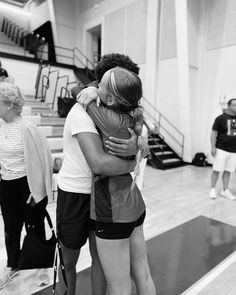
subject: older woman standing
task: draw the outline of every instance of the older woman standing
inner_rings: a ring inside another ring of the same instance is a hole
[[[45,237],[44,219],[45,215],[45,209],[48,201],[47,197],[51,197],[52,189],[52,160],[47,141],[40,133],[36,126],[30,123],[22,120],[21,113],[24,102],[18,87],[3,81],[0,85],[0,173],[1,177],[0,186],[0,202],[4,225],[6,250],[7,252],[7,265],[0,280],[0,289],[6,286],[11,279],[18,274],[17,270],[20,253],[20,242],[21,232],[24,224],[33,224],[39,235]]]

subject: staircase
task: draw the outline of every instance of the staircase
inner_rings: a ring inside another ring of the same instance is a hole
[[[81,68],[75,67],[74,69],[74,73],[75,75],[78,79],[80,81],[85,85],[89,84],[92,81],[96,80],[96,75],[95,77],[94,71],[91,70],[87,68]]]
[[[148,157],[148,164],[155,168],[161,169],[164,170],[170,168],[178,167],[183,165],[183,162],[181,158],[165,141],[160,135],[149,131],[148,140],[148,144],[150,149],[150,153]]]
[[[184,165],[183,159],[184,137],[182,133],[166,118],[151,104],[143,97],[142,101],[142,105],[144,113],[144,121],[146,126],[148,130],[148,143],[150,150],[147,163],[153,167],[164,170],[167,169],[177,167]]]
[[[24,48],[23,48],[18,45],[2,32],[0,32],[0,40],[1,42],[0,47],[1,47],[0,51],[4,53],[5,52],[9,54],[17,55],[32,58],[34,58],[34,55],[29,53],[30,52],[25,51]]]
[[[52,41],[48,41],[48,36],[41,35],[36,32],[40,32],[40,28],[37,28],[33,33],[24,29],[14,22],[3,16],[0,31],[0,51],[1,55],[10,57],[10,55],[26,58],[27,61],[34,59],[34,62],[39,62],[48,63],[69,68],[74,69],[79,71],[80,67],[84,72],[85,76],[88,76],[89,80],[93,80],[95,76],[93,72],[94,66],[94,62],[90,61],[84,53],[80,49],[76,47],[72,48],[68,48],[60,46],[55,46]],[[49,21],[46,23],[50,23]]]

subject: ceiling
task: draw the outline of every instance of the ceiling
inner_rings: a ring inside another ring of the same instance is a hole
[[[30,1],[31,0],[0,0],[0,2],[6,3],[12,5],[19,7],[22,7],[23,8],[26,3]]]

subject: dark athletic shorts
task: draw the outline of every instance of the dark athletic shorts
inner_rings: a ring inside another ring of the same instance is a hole
[[[96,236],[102,239],[122,239],[129,238],[135,228],[143,224],[146,215],[146,211],[144,211],[144,212],[136,221],[127,223],[113,223],[103,222],[92,220],[91,221],[91,229],[95,231]]]
[[[72,249],[78,249],[82,247],[86,242],[89,234],[91,223],[89,216],[90,210],[90,194],[86,194],[66,192],[62,190],[58,186],[58,193],[56,214],[57,226],[57,234],[60,241],[65,247]]]

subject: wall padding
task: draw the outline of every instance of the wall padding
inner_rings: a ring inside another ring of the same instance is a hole
[[[137,0],[126,6],[126,32],[125,49],[125,53],[129,55],[135,62],[141,64],[145,63],[146,46],[147,12],[147,0]]]
[[[160,59],[164,60],[165,59],[172,58],[177,56],[176,37],[176,25],[175,8],[175,4],[174,0],[164,0],[163,2],[162,0],[161,11],[161,21],[160,42]]]
[[[124,26],[125,8],[121,8],[121,9],[116,10],[107,15],[105,20],[106,26],[106,30],[105,34],[106,38],[106,53],[116,52],[123,53],[124,51]]]
[[[235,18],[236,12],[236,0],[208,0],[207,3],[207,50],[217,48],[224,47],[236,44],[236,16]]]

